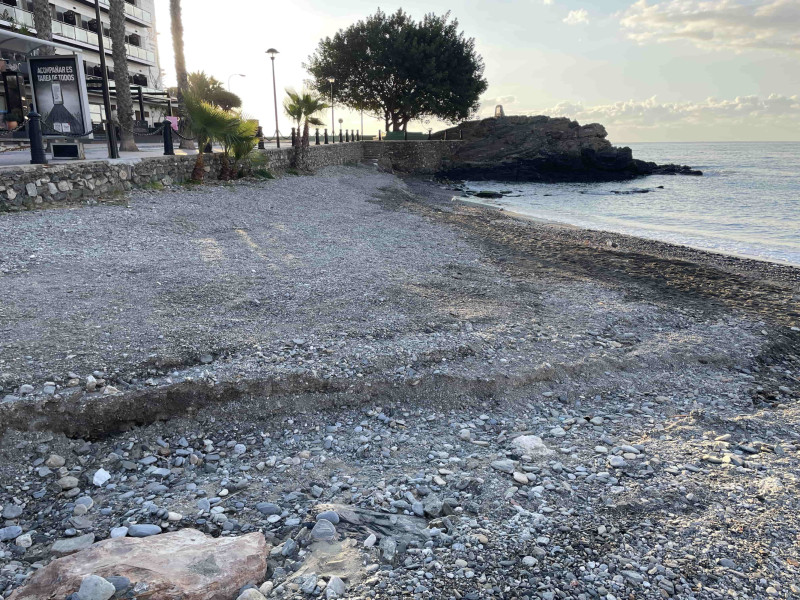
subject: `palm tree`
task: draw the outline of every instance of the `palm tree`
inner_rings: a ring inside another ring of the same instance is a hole
[[[177,96],[179,104],[183,104],[184,98],[188,92],[189,86],[184,52],[183,30],[180,0],[170,0],[171,31],[172,35],[177,81],[178,92]],[[180,148],[185,149],[193,149],[194,145],[192,141],[181,138],[180,144]]]
[[[117,110],[117,116],[120,127],[120,151],[139,151],[132,132],[133,126],[133,106],[131,96],[125,39],[125,0],[110,0],[110,28],[112,44],[112,54],[114,65],[114,74]]]
[[[222,142],[224,146],[229,147],[233,143],[241,120],[235,115],[220,108],[198,99],[189,94],[184,97],[184,103],[191,129],[197,140],[199,149],[191,179],[198,182],[203,180],[205,173],[204,154],[202,150],[207,144],[216,141]]]
[[[33,8],[34,26],[36,29],[36,36],[40,39],[49,41],[53,41],[52,28],[52,15],[49,0],[33,0]],[[55,48],[45,45],[40,50],[40,55],[51,55],[55,54]]]
[[[284,103],[284,109],[286,113],[297,125],[297,130],[299,134],[301,124],[303,128],[301,143],[302,147],[309,147],[309,128],[311,125],[316,126],[323,126],[323,121],[314,115],[329,107],[321,97],[309,92],[305,90],[299,93],[291,89],[286,89],[287,97]]]

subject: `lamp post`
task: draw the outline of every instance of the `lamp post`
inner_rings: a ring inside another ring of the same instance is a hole
[[[231,79],[234,77],[240,77],[244,78],[247,76],[244,74],[233,74],[229,76],[227,88],[230,93],[231,91]]]
[[[98,40],[100,64],[102,72],[102,88],[107,127],[108,129],[107,133],[109,149],[109,158],[115,159],[119,159],[115,127],[112,118],[107,66],[106,65],[103,30],[103,25],[101,17],[99,0],[95,0],[95,6],[96,18],[98,25]]]
[[[331,108],[332,130],[334,139],[335,141],[335,130],[334,107],[334,92],[333,83],[335,82],[335,78],[329,76],[328,80],[331,85]]]
[[[272,63],[273,89],[275,109],[276,137],[277,147],[280,148],[280,138],[278,122],[278,110],[275,73],[275,55],[279,53],[276,49],[270,48],[265,52],[270,55]]]

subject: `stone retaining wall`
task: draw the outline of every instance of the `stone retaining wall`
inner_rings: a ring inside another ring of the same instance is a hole
[[[51,165],[25,165],[0,169],[0,211],[33,209],[47,205],[74,204],[108,197],[139,187],[179,183],[190,180],[196,156],[163,156],[135,159],[84,161]],[[395,170],[407,172],[434,173],[452,153],[455,142],[431,141],[410,141],[406,142],[360,142],[314,146],[309,147],[309,161],[311,169],[358,162],[368,158],[379,159]],[[265,168],[274,174],[285,173],[291,166],[292,148],[262,150],[266,158]],[[206,179],[216,180],[221,167],[221,154],[205,155]]]
[[[452,156],[460,141],[427,140],[425,141],[403,141],[363,142],[364,147],[364,156],[369,158],[378,159],[380,166],[397,171],[409,173],[432,174],[441,170],[443,166]]]

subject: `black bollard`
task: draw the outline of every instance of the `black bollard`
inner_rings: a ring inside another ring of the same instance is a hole
[[[164,156],[174,156],[174,147],[173,138],[172,123],[166,120],[163,124],[163,134],[164,152]]]
[[[32,110],[28,114],[29,124],[28,122],[29,137],[31,145],[31,164],[49,164],[46,158],[42,136],[41,123],[41,117],[36,111]]]
[[[428,138],[429,141],[432,140],[432,129],[429,129],[429,133]]]
[[[459,139],[462,140],[463,140],[463,129],[459,129]]]
[[[408,124],[404,125],[404,141],[407,141],[408,139],[407,125]]]
[[[343,141],[343,135],[342,130],[340,127],[339,136],[339,142],[342,143]]]
[[[315,135],[315,145],[320,145],[320,137],[319,128],[316,128]]]
[[[296,134],[294,126],[291,130],[291,145],[293,148],[296,144]]]
[[[381,130],[379,130],[378,133],[378,141],[382,141],[382,137]]]
[[[209,141],[204,148],[203,152],[208,154],[213,153],[213,150],[212,143]]]
[[[265,144],[263,138],[259,138],[258,145],[258,149],[261,150],[265,149]]]
[[[356,130],[356,133],[357,141],[359,141],[360,143],[361,139],[360,134],[360,130]]]
[[[324,144],[329,144],[329,136],[327,128],[325,128],[324,133]]]
[[[447,130],[445,130],[443,134],[443,140],[447,141]]]

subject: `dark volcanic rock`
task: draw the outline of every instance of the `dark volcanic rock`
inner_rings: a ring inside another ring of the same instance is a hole
[[[580,182],[624,180],[650,174],[674,174],[703,175],[687,166],[663,165],[634,159],[630,147],[613,147],[608,140],[605,128],[599,124],[582,125],[566,118],[534,117],[517,116],[485,119],[466,123],[447,131],[447,139],[458,139],[462,130],[464,140],[441,173],[449,178],[483,180],[561,182],[573,181]]]

